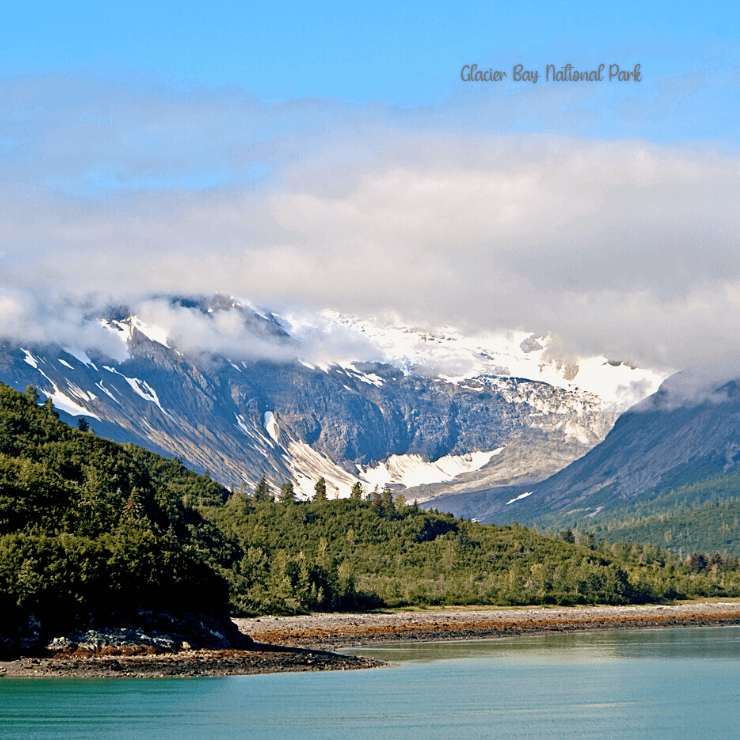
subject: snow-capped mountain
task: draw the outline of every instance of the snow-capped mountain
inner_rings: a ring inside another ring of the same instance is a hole
[[[439,377],[451,382],[460,383],[475,377],[501,375],[539,381],[567,390],[589,392],[599,397],[606,408],[623,411],[656,390],[669,373],[637,368],[628,362],[600,356],[581,358],[566,355],[557,349],[557,341],[551,336],[539,336],[523,331],[516,331],[480,334],[463,334],[449,327],[432,331],[415,328],[400,322],[386,323],[346,316],[327,311],[323,315],[367,340],[380,351],[384,361],[406,371]]]
[[[478,479],[499,485],[516,480],[539,480],[584,454],[605,437],[622,407],[663,379],[659,374],[602,358],[566,362],[556,357],[551,338],[519,333],[471,337],[448,330],[434,332],[329,313],[313,314],[284,311],[279,315],[236,300],[218,296],[208,299],[159,298],[135,313],[119,307],[92,318],[104,333],[121,341],[117,359],[101,349],[3,343],[0,349],[0,380],[20,390],[32,383],[67,417],[86,416],[98,434],[177,456],[227,484],[253,486],[263,474],[276,486],[290,478],[306,496],[321,475],[338,495],[346,495],[355,481],[410,487],[420,501],[445,490],[444,486],[475,486]]]
[[[591,522],[617,508],[639,500],[652,502],[657,512],[663,507],[684,506],[688,503],[703,503],[710,496],[733,499],[736,495],[734,481],[713,489],[707,482],[737,471],[740,466],[740,360],[736,358],[688,368],[668,378],[656,392],[621,415],[605,439],[586,454],[547,479],[529,486],[483,489],[445,497],[434,503],[444,510],[489,522],[533,522],[543,515],[570,515]],[[659,504],[653,502],[661,495],[687,486],[696,486],[695,491]]]

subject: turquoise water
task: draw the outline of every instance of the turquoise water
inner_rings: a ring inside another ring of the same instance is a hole
[[[740,628],[721,628],[599,633],[489,641],[406,645],[357,651],[394,662],[391,668],[380,670],[219,678],[71,680],[30,679],[0,681],[0,738],[53,738],[137,740],[271,738],[349,738],[353,740],[389,738],[541,739],[556,738],[704,738],[740,738]]]

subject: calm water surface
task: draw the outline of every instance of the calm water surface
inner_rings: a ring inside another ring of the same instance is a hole
[[[462,738],[532,739],[565,738],[700,738],[704,740],[740,737],[740,628],[720,628],[598,633],[469,642],[403,645],[355,651],[393,662],[393,667],[381,670],[196,679],[0,680],[0,738],[47,739],[53,738],[139,740],[173,740],[263,738],[299,739]]]

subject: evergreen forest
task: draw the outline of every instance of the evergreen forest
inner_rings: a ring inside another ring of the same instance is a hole
[[[740,557],[740,471],[732,470],[709,475],[703,479],[686,484],[677,481],[664,484],[658,489],[651,489],[632,500],[600,512],[589,520],[588,529],[600,541],[608,540],[635,543],[651,543],[667,550],[683,560],[698,552],[718,554],[729,559]],[[583,518],[568,512],[540,517],[540,525],[556,531],[571,526],[577,533],[583,529]]]
[[[253,491],[229,491],[206,475],[195,474],[176,459],[170,460],[135,446],[101,439],[87,426],[76,430],[60,422],[49,399],[44,404],[31,386],[23,394],[0,384],[0,637],[33,622],[54,624],[59,633],[141,610],[207,611],[228,608],[233,615],[288,614],[319,610],[345,610],[463,604],[487,605],[641,603],[705,596],[740,596],[738,561],[729,556],[695,552],[683,559],[653,544],[597,541],[593,534],[568,531],[550,537],[516,524],[502,527],[476,523],[409,504],[389,491],[366,493],[357,483],[349,498],[329,500],[319,479],[312,502],[298,502],[290,481],[274,492],[263,478]]]

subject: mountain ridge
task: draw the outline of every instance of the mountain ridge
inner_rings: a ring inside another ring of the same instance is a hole
[[[740,379],[727,380],[725,367],[720,366],[719,378],[690,367],[666,380],[658,391],[621,415],[603,441],[581,457],[546,479],[527,486],[517,486],[435,499],[435,506],[490,522],[502,522],[514,519],[524,522],[580,522],[586,527],[588,521],[595,525],[613,510],[653,499],[685,486],[721,477],[740,468]],[[740,366],[732,366],[731,373],[740,376]]]
[[[264,474],[275,486],[294,478],[301,493],[309,495],[316,477],[325,477],[336,492],[345,495],[354,482],[409,488],[421,500],[427,495],[413,485],[445,482],[479,471],[505,482],[517,473],[502,467],[535,439],[541,450],[537,464],[541,478],[583,454],[604,437],[617,415],[613,405],[562,380],[561,387],[511,375],[473,374],[494,361],[475,344],[447,335],[417,337],[413,330],[391,328],[384,338],[401,336],[412,345],[407,358],[383,362],[389,347],[368,351],[371,330],[363,323],[364,336],[357,335],[351,320],[282,318],[223,296],[208,298],[171,298],[165,306],[174,328],[165,330],[119,306],[92,318],[120,342],[125,359],[50,344],[30,348],[5,342],[0,350],[0,379],[19,390],[32,383],[71,417],[83,415],[115,440],[130,441],[185,460],[199,470],[207,470],[228,486],[253,486]],[[511,366],[542,367],[545,339],[526,342]],[[462,367],[467,356],[475,357],[467,375],[452,377],[428,371],[433,352],[441,352],[443,361]],[[619,363],[604,364],[605,373],[634,373]],[[204,327],[216,331],[216,339],[203,335]],[[353,351],[366,359],[345,359]]]

